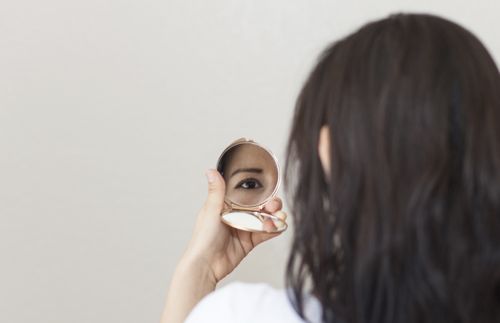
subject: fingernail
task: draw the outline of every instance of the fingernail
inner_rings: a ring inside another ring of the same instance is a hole
[[[207,170],[205,174],[207,178],[208,183],[213,183],[215,181],[215,177],[213,172],[214,171],[210,169],[208,170]]]

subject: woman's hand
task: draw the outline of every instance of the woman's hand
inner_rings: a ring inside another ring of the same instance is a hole
[[[208,194],[206,202],[199,213],[191,240],[185,253],[182,259],[191,263],[195,263],[206,266],[216,283],[232,272],[247,254],[257,245],[262,242],[277,236],[280,233],[268,233],[264,232],[260,233],[248,232],[232,228],[221,222],[220,216],[224,206],[225,186],[223,177],[215,170],[210,170],[206,172],[208,183]],[[281,210],[282,206],[282,202],[279,198],[275,198],[266,203],[264,208],[267,212],[283,219],[286,219],[286,214]],[[267,223],[263,226],[272,230],[272,220]]]
[[[224,205],[225,185],[223,178],[216,170],[209,170],[207,174],[208,184],[208,197],[198,216],[192,237],[187,249],[179,263],[173,275],[161,321],[163,323],[179,323],[184,321],[191,310],[203,297],[214,290],[217,282],[229,274],[254,247],[264,241],[279,235],[279,233],[254,233],[238,230],[230,227],[221,222],[220,216]],[[282,203],[278,197],[265,204],[265,210],[284,220],[287,215],[281,211]],[[270,228],[275,224],[271,223],[264,223],[265,228]]]

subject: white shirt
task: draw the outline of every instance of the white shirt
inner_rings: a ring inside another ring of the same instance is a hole
[[[304,322],[298,315],[293,308],[288,298],[285,290],[281,290],[275,289],[268,285],[263,283],[254,284],[237,282],[231,283],[205,296],[195,307],[186,319],[185,323],[214,322],[226,323],[243,322],[268,322],[276,323],[280,322],[295,323]],[[304,298],[305,308],[305,316],[311,322],[321,322],[321,306],[318,300],[313,297],[309,296]]]

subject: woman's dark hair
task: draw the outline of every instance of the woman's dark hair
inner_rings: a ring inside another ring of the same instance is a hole
[[[287,269],[287,285],[292,291],[290,297],[298,314],[304,315],[304,293],[311,293],[321,302],[324,322],[500,322],[500,75],[497,67],[486,49],[474,35],[459,25],[436,16],[420,14],[398,14],[366,25],[354,33],[334,43],[323,52],[299,95],[288,145],[285,183],[291,195],[291,209],[294,220],[294,239]],[[324,126],[329,128],[331,172],[325,172],[318,157],[319,130]]]

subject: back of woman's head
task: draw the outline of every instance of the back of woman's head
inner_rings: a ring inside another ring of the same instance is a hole
[[[500,317],[500,74],[494,62],[479,40],[468,31],[454,23],[435,16],[399,14],[369,24],[326,49],[308,78],[299,96],[288,147],[286,184],[291,191],[291,207],[294,218],[294,240],[287,270],[287,282],[294,292],[293,299],[299,312],[303,306],[302,292],[311,291],[322,303],[324,321],[340,322],[498,322]],[[330,171],[325,172],[318,157],[319,130],[325,125],[330,137]]]

